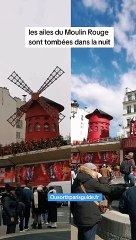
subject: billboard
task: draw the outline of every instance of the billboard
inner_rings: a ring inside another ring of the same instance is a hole
[[[11,167],[4,167],[0,168],[0,183],[14,183],[15,181],[15,168],[10,166]]]
[[[55,181],[69,181],[71,176],[71,170],[69,166],[69,161],[58,161],[60,162],[44,163],[34,164],[28,165],[18,166],[15,168],[16,174],[16,183],[21,183],[21,185],[23,185],[27,182],[25,181],[29,181],[32,186],[42,185],[46,185],[50,182]]]

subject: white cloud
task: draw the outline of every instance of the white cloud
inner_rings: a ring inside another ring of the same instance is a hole
[[[117,62],[113,60],[112,63],[112,64],[115,68],[119,70],[119,66]]]
[[[115,38],[117,42],[117,47],[115,44],[115,49],[113,49],[117,52],[120,52],[121,49],[124,49],[126,51],[127,57],[127,61],[130,62],[136,63],[136,51],[134,51],[136,48],[136,37],[135,30],[136,13],[135,15],[136,9],[136,2],[135,0],[131,0],[127,1],[128,0],[123,0],[122,3],[121,8],[122,6],[120,13],[119,10],[116,16],[116,20],[114,24],[115,32]]]
[[[127,87],[132,90],[136,90],[135,78],[136,74],[136,70],[132,70],[119,76],[119,84],[115,86],[106,85],[102,82],[100,82],[96,79],[94,79],[90,78],[83,74],[77,75],[73,75],[72,78],[72,85],[71,90],[73,98],[74,99],[76,99],[86,105],[90,110],[90,112],[95,110],[97,108],[104,111],[113,116],[113,120],[111,125],[114,129],[114,127],[118,128],[119,123],[122,123],[123,106],[122,104],[124,97],[126,87]],[[113,132],[116,132],[115,128]]]
[[[90,7],[103,13],[105,12],[107,8],[107,4],[105,0],[83,0],[83,4],[87,7]]]

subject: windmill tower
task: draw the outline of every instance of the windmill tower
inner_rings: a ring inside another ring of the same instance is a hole
[[[86,117],[89,121],[88,132],[88,140],[93,141],[95,141],[97,139],[108,138],[109,136],[109,132],[110,122],[113,118],[112,116],[98,109],[95,109],[94,112],[87,114]]]
[[[55,137],[59,136],[59,122],[63,120],[65,116],[61,113],[64,109],[65,108],[63,106],[53,101],[42,96],[38,96],[46,89],[64,73],[64,71],[57,66],[45,81],[38,91],[37,92],[33,92],[28,86],[18,75],[15,71],[8,77],[8,79],[22,89],[27,93],[31,95],[31,99],[18,109],[17,110],[7,121],[13,126],[15,126],[18,121],[19,121],[25,112],[26,115],[25,117],[26,123],[25,141],[40,140],[41,138],[46,139],[51,139]]]

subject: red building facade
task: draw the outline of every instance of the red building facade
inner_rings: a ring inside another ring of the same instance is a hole
[[[108,138],[109,136],[109,132],[110,120],[114,119],[113,118],[113,117],[106,113],[100,110],[96,109],[95,110],[95,111],[85,116],[89,120],[88,133],[88,141],[92,141],[97,142],[95,141],[104,138]]]

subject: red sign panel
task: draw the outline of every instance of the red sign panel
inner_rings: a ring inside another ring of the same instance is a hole
[[[21,183],[21,185],[24,185],[27,179],[28,180],[32,186],[43,185],[45,185],[52,181],[66,181],[70,180],[71,174],[71,170],[69,166],[69,161],[63,161],[65,162],[60,162],[46,163],[36,164],[24,166],[17,166],[16,169],[16,181],[17,183]]]
[[[5,167],[7,168],[2,167],[1,169],[0,167],[0,183],[6,183],[13,182],[11,183],[15,182],[15,168],[13,167]]]
[[[122,147],[122,149],[131,149],[136,148],[136,137],[129,137],[131,138],[126,138],[122,139],[121,145]]]

